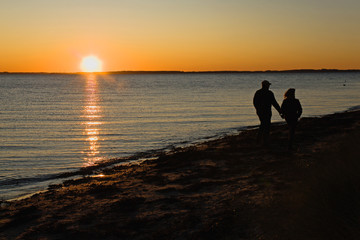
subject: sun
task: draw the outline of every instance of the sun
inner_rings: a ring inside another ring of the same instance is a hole
[[[95,56],[86,56],[88,57],[84,57],[81,62],[80,67],[83,72],[101,72],[102,70],[102,61],[98,58]]]

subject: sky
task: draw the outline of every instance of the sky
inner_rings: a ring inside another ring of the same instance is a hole
[[[282,70],[299,69],[360,69],[360,0],[180,0],[47,0],[0,0],[0,72],[81,72],[80,63],[85,56],[93,55],[102,60],[103,71],[223,71],[227,70],[242,71]]]

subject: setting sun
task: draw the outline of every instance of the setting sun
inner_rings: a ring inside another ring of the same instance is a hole
[[[83,72],[101,72],[102,70],[102,62],[100,59],[95,56],[87,56],[82,59],[80,67]]]

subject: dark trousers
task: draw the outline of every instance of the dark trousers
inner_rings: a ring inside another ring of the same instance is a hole
[[[257,142],[258,144],[267,145],[270,131],[271,121],[271,115],[258,115],[260,121],[260,125],[257,137]]]

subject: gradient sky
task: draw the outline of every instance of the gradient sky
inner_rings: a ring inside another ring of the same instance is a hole
[[[141,70],[172,70],[195,71],[220,70],[279,70],[313,68],[360,69],[360,0],[354,0],[180,0],[60,0],[0,0],[0,71],[19,72],[80,72],[80,60],[87,55],[95,55],[102,59],[104,71]]]

